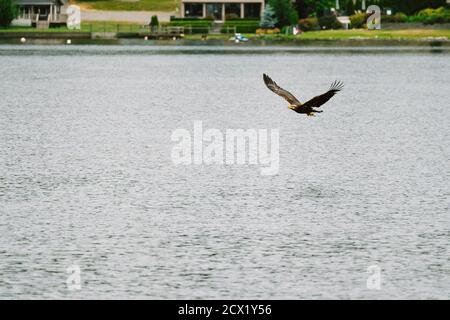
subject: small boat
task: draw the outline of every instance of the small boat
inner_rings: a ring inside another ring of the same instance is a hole
[[[236,43],[243,42],[248,42],[249,40],[249,39],[245,37],[240,33],[234,33],[236,34],[229,39],[231,41],[235,41]]]

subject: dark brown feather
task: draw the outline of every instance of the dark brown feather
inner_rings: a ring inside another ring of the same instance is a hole
[[[292,94],[288,91],[282,88],[275,83],[268,75],[264,74],[263,77],[265,83],[268,88],[275,93],[283,98],[289,103],[292,105],[301,105],[300,101]]]
[[[317,96],[303,104],[303,107],[314,108],[318,108],[324,104],[332,98],[335,94],[343,89],[343,83],[341,82],[335,81],[327,92],[321,95]]]

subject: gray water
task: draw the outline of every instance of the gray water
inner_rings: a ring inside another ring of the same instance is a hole
[[[174,298],[347,299],[450,298],[449,240],[450,236],[450,127],[450,56],[448,50],[437,54],[422,48],[297,49],[259,48],[233,50],[219,47],[28,46],[0,45],[0,298],[102,298]],[[278,175],[262,176],[257,165],[173,165],[171,133],[179,127],[192,131],[195,120],[202,120],[204,128],[280,129],[280,169]],[[284,101],[265,88],[261,78],[264,71],[304,101],[327,90],[332,80],[341,79],[346,88],[323,107],[324,112],[314,119],[288,110]],[[80,267],[80,291],[67,285],[68,267]],[[370,265],[380,269],[381,280],[379,290],[367,285]]]

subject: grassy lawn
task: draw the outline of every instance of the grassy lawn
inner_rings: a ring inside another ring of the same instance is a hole
[[[91,21],[83,23],[82,22],[81,31],[92,32],[137,32],[141,31],[141,26],[135,23],[120,22],[112,21]]]
[[[0,28],[0,33],[4,33],[29,32],[37,32],[35,33],[43,32],[48,33],[67,32],[78,32],[83,30],[69,30],[69,29],[65,27],[57,28],[44,29],[44,30],[31,27],[9,27],[7,28]]]
[[[299,41],[306,40],[356,40],[360,39],[401,40],[420,40],[428,38],[445,38],[450,40],[450,29],[445,30],[421,29],[395,30],[370,30],[357,29],[353,30],[330,30],[306,32],[300,35],[295,36],[277,35],[268,35],[260,36],[253,34],[246,34],[247,37],[251,39],[278,40],[295,40]],[[70,30],[65,27],[46,29],[43,30],[30,27],[16,27],[0,28],[0,33],[7,32],[47,32],[51,33],[60,32],[137,32],[142,31],[140,26],[134,23],[119,22],[112,21],[97,22],[83,22],[81,30]],[[207,39],[228,39],[230,35],[222,34],[220,35],[209,35]],[[194,34],[192,35],[186,34],[184,38],[194,40],[201,39],[201,34]]]
[[[299,36],[287,36],[292,38],[308,40],[347,40],[363,38],[364,39],[396,39],[406,39],[410,40],[419,39],[430,37],[444,37],[450,40],[450,30],[415,29],[401,30],[374,30],[356,29],[354,30],[330,30],[306,32]]]
[[[179,5],[179,0],[98,0],[100,1],[92,0],[74,0],[73,2],[79,5],[83,8],[89,9],[104,10],[112,10],[135,11],[174,11]]]
[[[38,29],[31,27],[16,27],[0,28],[0,33],[5,32],[35,32],[37,33],[42,32],[47,33],[70,32],[139,32],[141,27],[135,23],[131,23],[111,21],[105,21],[97,22],[93,21],[91,22],[82,23],[80,30],[70,30],[66,27],[62,27],[46,29]]]
[[[277,40],[295,40],[299,41],[306,40],[348,40],[371,39],[375,40],[379,39],[384,40],[421,40],[429,37],[434,38],[446,38],[450,40],[450,30],[429,30],[425,29],[403,30],[370,30],[357,29],[353,30],[330,30],[306,32],[300,35],[294,36],[290,35],[288,36],[280,34],[276,35],[264,35],[260,36],[253,34],[245,34],[246,37],[252,39]],[[208,35],[208,39],[228,39],[230,35]],[[201,39],[201,35],[187,35],[184,37],[187,39],[197,40]]]

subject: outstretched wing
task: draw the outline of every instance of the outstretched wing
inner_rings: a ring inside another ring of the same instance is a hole
[[[321,95],[317,96],[310,100],[306,102],[303,106],[305,107],[318,108],[324,104],[328,101],[338,92],[342,90],[344,86],[342,82],[338,81],[335,81],[331,86],[328,92],[325,93]]]
[[[268,88],[275,93],[283,98],[287,101],[292,105],[299,105],[301,104],[295,96],[286,90],[285,90],[276,84],[268,75],[264,74],[263,77],[265,83]]]

